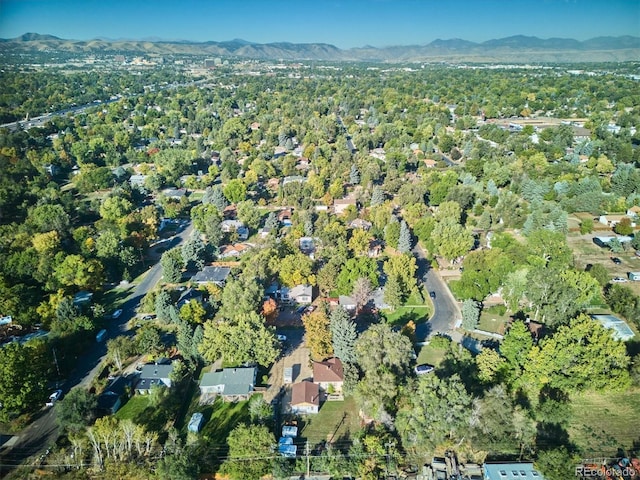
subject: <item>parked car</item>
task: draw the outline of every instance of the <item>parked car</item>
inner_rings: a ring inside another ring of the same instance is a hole
[[[434,291],[430,291],[429,294],[432,299],[435,299],[436,297],[436,292]]]
[[[277,334],[277,339],[282,342],[284,342],[288,339],[287,338],[285,335]]]
[[[621,277],[616,277],[611,280],[612,283],[623,283],[628,282],[628,279]]]
[[[612,262],[617,265],[620,265],[622,262],[620,258],[616,257],[611,257]]]
[[[120,317],[122,313],[122,309],[117,309],[112,313],[111,318],[116,319]]]
[[[414,369],[415,373],[419,375],[426,374],[433,372],[435,367],[431,365],[427,364],[420,364],[422,365],[417,365]]]
[[[53,407],[54,404],[61,398],[62,394],[62,390],[56,390],[50,395],[46,404],[47,407]]]

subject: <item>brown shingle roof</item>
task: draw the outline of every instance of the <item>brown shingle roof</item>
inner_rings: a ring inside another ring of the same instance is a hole
[[[319,393],[319,386],[313,382],[304,381],[303,382],[297,383],[292,386],[292,394],[291,405],[310,404],[319,406],[320,402]]]
[[[313,376],[314,382],[340,382],[344,381],[343,366],[341,362],[338,358],[334,357],[322,362],[313,362]]]

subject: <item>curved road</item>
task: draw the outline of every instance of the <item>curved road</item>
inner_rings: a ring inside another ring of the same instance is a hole
[[[436,270],[431,267],[423,249],[417,244],[413,250],[418,269],[417,274],[424,284],[425,288],[428,292],[435,292],[435,298],[431,298],[434,306],[434,312],[428,322],[417,325],[416,330],[416,342],[420,343],[426,341],[430,334],[448,332],[454,329],[456,322],[461,316],[458,306],[447,286]]]
[[[140,282],[126,299],[120,307],[123,311],[119,319],[111,320],[107,328],[107,335],[101,343],[94,343],[94,348],[78,359],[76,369],[71,372],[66,382],[61,388],[65,394],[77,386],[87,388],[98,373],[107,352],[106,341],[122,334],[129,334],[128,323],[136,314],[136,310],[141,300],[160,280],[162,276],[162,270],[158,259],[155,264],[151,266]],[[4,476],[12,469],[21,464],[24,460],[45,450],[55,442],[58,436],[58,430],[53,408],[42,409],[35,417],[35,420],[18,435],[16,440],[12,439],[11,445],[6,447],[0,457],[0,477]],[[190,235],[193,228],[190,222],[185,229],[174,236],[171,240],[170,248],[180,245]]]

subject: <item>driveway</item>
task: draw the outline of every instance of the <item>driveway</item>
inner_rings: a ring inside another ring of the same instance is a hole
[[[282,334],[286,336],[287,340],[284,345],[283,355],[278,359],[269,372],[269,386],[264,394],[264,398],[267,402],[271,402],[280,392],[284,384],[284,368],[292,368],[293,372],[293,382],[297,383],[307,379],[311,380],[313,376],[313,372],[309,363],[310,357],[310,351],[304,342],[304,329],[288,329],[284,328],[276,330],[278,334]],[[288,402],[283,402],[283,405],[288,405]]]
[[[417,325],[416,330],[416,342],[425,342],[430,334],[449,332],[453,330],[457,321],[461,316],[459,308],[448,287],[436,270],[432,269],[427,259],[424,250],[417,244],[413,250],[418,268],[417,274],[423,283],[426,291],[435,293],[435,298],[431,299],[434,306],[434,313],[428,322]]]

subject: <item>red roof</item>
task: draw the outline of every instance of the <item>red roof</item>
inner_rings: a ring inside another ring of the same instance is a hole
[[[334,357],[322,362],[313,362],[313,376],[314,382],[342,382],[344,379],[343,366],[341,362],[337,357]]]
[[[306,381],[297,383],[292,386],[292,396],[291,405],[308,404],[319,406],[320,402],[319,387],[317,384]]]

